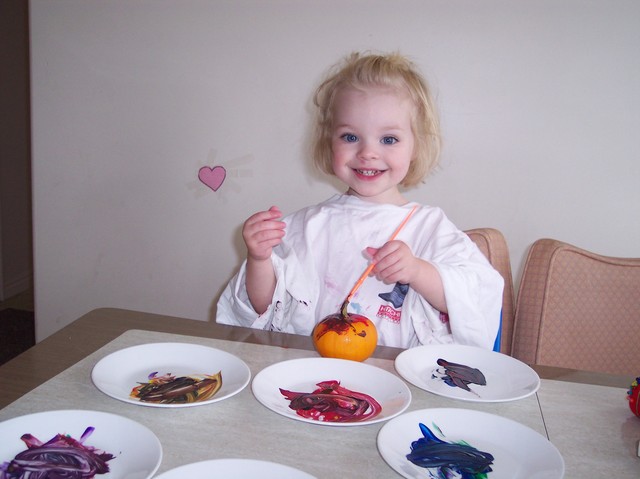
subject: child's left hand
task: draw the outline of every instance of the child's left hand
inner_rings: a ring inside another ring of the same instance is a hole
[[[380,248],[367,247],[366,252],[371,258],[371,260],[375,265],[372,272],[378,279],[388,284],[394,284],[398,282],[405,284],[411,284],[418,274],[419,268],[419,259],[414,256],[410,248],[403,241],[395,240],[386,243]]]

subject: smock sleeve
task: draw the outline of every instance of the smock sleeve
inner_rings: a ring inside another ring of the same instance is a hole
[[[226,324],[298,334],[310,334],[315,324],[312,302],[305,298],[314,297],[308,290],[314,286],[314,282],[309,280],[308,275],[304,275],[294,251],[289,248],[278,248],[278,254],[272,254],[272,261],[276,278],[276,287],[270,304],[265,312],[259,315],[254,309],[250,302],[246,289],[246,260],[242,265],[239,271],[231,280],[225,289],[217,305],[216,322]]]
[[[440,343],[452,343],[476,346],[492,350],[500,325],[504,281],[501,275],[495,270],[473,242],[464,233],[453,228],[444,220],[438,233],[431,241],[429,248],[433,253],[427,253],[425,259],[431,262],[438,271],[442,280],[448,313],[441,313],[413,291],[411,297],[407,297],[411,318],[419,340],[421,344]]]

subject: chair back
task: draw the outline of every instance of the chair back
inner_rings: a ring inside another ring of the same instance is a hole
[[[513,283],[510,259],[508,247],[505,239],[503,235],[499,230],[491,228],[478,228],[465,231],[468,236],[478,247],[488,260],[493,267],[500,273],[504,280],[503,300],[502,313],[500,345],[499,351],[507,355],[511,355],[511,341],[513,328],[514,314],[514,302]]]
[[[530,249],[521,280],[516,307],[512,355],[526,363],[616,374],[637,376],[640,371],[640,258],[619,258],[602,256],[554,239],[539,239]]]

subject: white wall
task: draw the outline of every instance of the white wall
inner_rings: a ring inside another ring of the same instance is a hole
[[[516,280],[529,245],[539,237],[554,237],[609,256],[640,256],[640,166],[636,136],[640,128],[640,28],[640,3],[630,0],[409,0],[401,1],[199,0],[31,0],[34,224],[37,333],[39,341],[95,307],[118,307],[211,321],[216,298],[244,255],[239,226],[250,213],[277,203],[286,214],[335,193],[333,184],[310,173],[305,153],[310,95],[325,69],[344,54],[359,49],[399,50],[413,58],[431,81],[441,111],[445,145],[441,170],[408,196],[418,201],[441,206],[461,229],[490,225],[501,230],[509,241]],[[227,168],[227,177],[216,193],[197,180],[199,168],[218,165]]]

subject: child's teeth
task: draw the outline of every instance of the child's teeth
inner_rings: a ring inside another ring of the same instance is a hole
[[[366,176],[372,176],[376,174],[378,172],[375,170],[358,170],[359,173]]]

